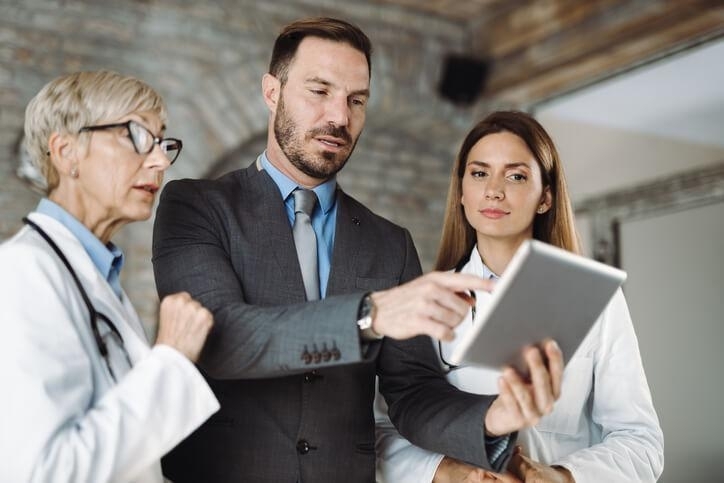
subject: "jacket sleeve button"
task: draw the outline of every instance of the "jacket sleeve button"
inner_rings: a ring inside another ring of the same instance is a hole
[[[313,355],[308,352],[306,345],[304,351],[301,356],[301,360],[307,365],[311,363],[312,361],[312,356]]]

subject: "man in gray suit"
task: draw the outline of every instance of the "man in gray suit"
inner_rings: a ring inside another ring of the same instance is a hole
[[[547,350],[547,367],[537,349],[529,359],[531,383],[510,375],[510,391],[497,398],[463,393],[450,386],[442,375],[429,336],[448,339],[469,308],[470,301],[458,293],[490,288],[484,280],[459,274],[433,273],[422,276],[417,254],[408,231],[376,215],[342,191],[334,175],[345,165],[363,128],[370,81],[370,42],[363,32],[344,21],[323,18],[298,21],[286,27],[276,40],[268,74],[263,77],[262,92],[270,112],[267,148],[252,165],[214,180],[183,180],[169,183],[162,195],[154,229],[153,262],[159,295],[186,290],[212,311],[216,322],[199,363],[221,404],[221,411],[164,459],[165,475],[178,482],[374,482],[375,466],[373,402],[377,374],[394,424],[411,442],[475,465],[500,470],[509,456],[514,438],[507,434],[537,422],[558,396],[562,371],[560,353],[552,344]],[[295,190],[313,190],[317,202],[310,219],[317,242],[318,284],[310,289],[295,246]]]

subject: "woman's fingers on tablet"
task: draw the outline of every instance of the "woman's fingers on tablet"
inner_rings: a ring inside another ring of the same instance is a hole
[[[551,385],[554,399],[559,399],[561,392],[564,364],[563,355],[556,341],[552,339],[545,339],[543,343],[544,352],[547,360],[548,371],[550,375]]]
[[[530,376],[530,383],[533,394],[532,397],[536,412],[541,416],[550,413],[552,410],[555,399],[551,382],[552,378],[543,359],[543,355],[538,347],[529,347],[525,349],[524,357],[528,365]]]
[[[524,349],[523,356],[528,368],[530,379],[523,378],[513,367],[504,367],[499,382],[499,394],[486,416],[486,427],[493,434],[500,434],[536,425],[541,417],[552,412],[555,400],[559,398],[563,367],[563,359],[560,350],[554,340],[549,339],[542,342],[540,347],[530,346]]]
[[[537,424],[542,414],[537,407],[536,395],[532,389],[532,385],[524,381],[514,369],[510,368],[506,368],[503,372],[503,377],[508,385],[517,403],[518,409],[523,419],[523,427],[533,426]]]

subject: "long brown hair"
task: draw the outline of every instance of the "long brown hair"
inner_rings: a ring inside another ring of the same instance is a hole
[[[552,207],[546,212],[535,216],[532,237],[575,253],[580,253],[578,236],[575,229],[573,213],[563,170],[557,150],[551,138],[542,126],[529,114],[518,111],[498,111],[492,113],[472,128],[463,141],[451,173],[441,240],[435,265],[435,270],[449,270],[456,267],[463,258],[468,256],[476,242],[476,232],[465,217],[461,202],[462,192],[462,182],[469,153],[476,143],[486,135],[503,132],[510,132],[523,140],[533,154],[541,169],[543,186],[550,189],[552,200]]]

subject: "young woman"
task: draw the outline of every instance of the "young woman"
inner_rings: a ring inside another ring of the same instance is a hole
[[[623,293],[619,290],[565,368],[561,396],[550,415],[543,417],[535,427],[521,431],[517,437],[522,450],[512,458],[507,475],[495,475],[413,446],[381,418],[378,424],[378,474],[383,481],[394,482],[494,481],[581,482],[596,481],[655,481],[663,470],[663,437],[645,376],[633,327]],[[476,125],[463,141],[451,177],[441,243],[436,264],[437,270],[455,270],[494,279],[503,273],[512,256],[524,240],[534,238],[576,253],[580,251],[564,175],[555,146],[541,125],[530,116],[521,112],[495,112]],[[497,393],[499,372],[481,368],[448,366],[448,379],[460,388],[477,393]],[[448,359],[461,335],[473,325],[470,317],[456,328],[456,340],[440,344],[441,362]],[[477,306],[485,304],[489,295],[478,294]]]

